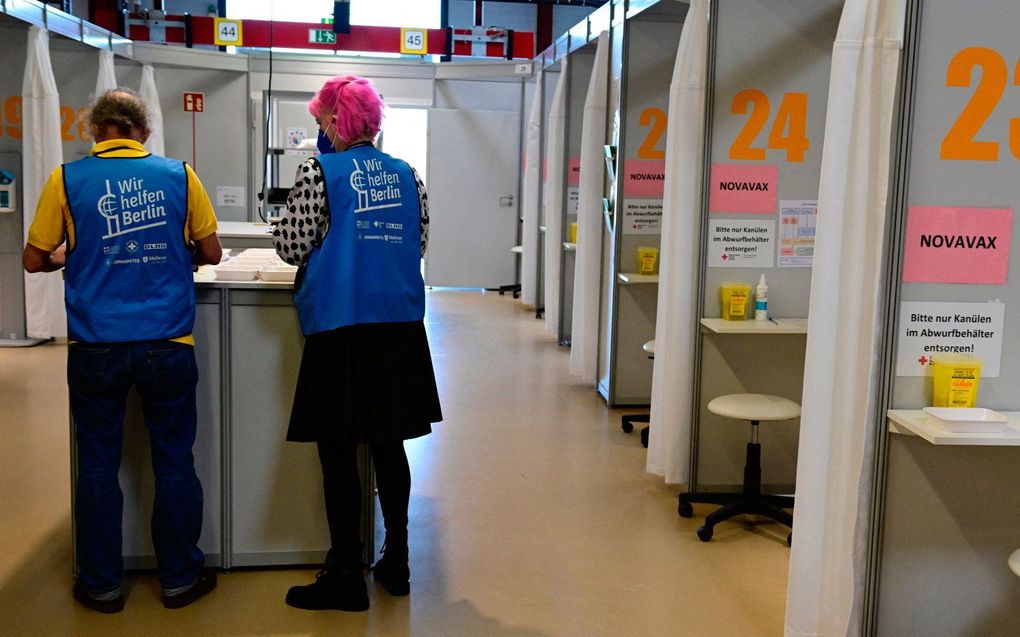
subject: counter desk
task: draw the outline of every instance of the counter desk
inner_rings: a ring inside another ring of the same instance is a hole
[[[315,444],[286,442],[285,437],[304,343],[293,302],[293,283],[215,281],[206,268],[196,275],[196,357],[200,375],[197,398],[198,434],[194,449],[196,468],[205,493],[204,522],[200,544],[209,566],[236,567],[321,563],[330,545],[323,499],[320,467]],[[153,493],[148,438],[137,397],[132,393],[125,422],[124,449],[120,478],[124,495],[123,548],[126,569],[152,568],[155,564],[149,529]],[[375,554],[374,483],[368,447],[362,447],[359,456],[364,494],[363,530],[366,563],[371,563]]]

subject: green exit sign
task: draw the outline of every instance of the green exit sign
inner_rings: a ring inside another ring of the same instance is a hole
[[[322,44],[336,44],[336,35],[332,30],[316,29],[309,29],[309,43]]]

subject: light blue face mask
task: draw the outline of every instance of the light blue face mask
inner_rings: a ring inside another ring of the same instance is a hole
[[[317,147],[321,154],[335,153],[336,150],[324,130],[320,129],[318,133]],[[331,123],[327,127],[327,131],[332,124]]]

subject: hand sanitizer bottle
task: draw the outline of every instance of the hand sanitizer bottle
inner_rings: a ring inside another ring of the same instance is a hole
[[[760,279],[756,287],[755,304],[755,320],[764,321],[768,320],[767,299],[768,287],[765,279],[765,275],[761,274]]]

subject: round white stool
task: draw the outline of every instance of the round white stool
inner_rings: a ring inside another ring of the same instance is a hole
[[[736,493],[715,493],[701,492],[679,494],[678,515],[687,518],[693,516],[692,503],[706,503],[724,505],[707,516],[704,525],[697,529],[698,538],[706,542],[711,540],[715,525],[738,515],[745,514],[763,515],[792,528],[792,515],[783,509],[794,507],[794,497],[766,494],[761,493],[761,449],[758,439],[759,422],[790,420],[798,417],[801,411],[799,403],[782,397],[764,394],[733,394],[717,397],[708,403],[707,408],[711,413],[730,418],[749,421],[751,425],[751,437],[747,445],[742,492]],[[793,541],[791,532],[787,542]]]

